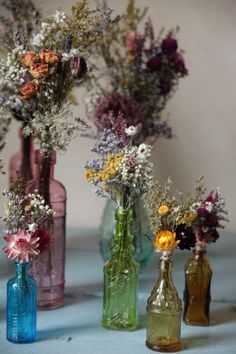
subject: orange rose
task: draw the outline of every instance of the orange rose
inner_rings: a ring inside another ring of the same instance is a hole
[[[20,90],[21,94],[21,97],[19,97],[23,100],[26,100],[30,98],[35,95],[38,89],[38,84],[31,81],[29,81],[21,86]]]
[[[24,55],[22,56],[20,60],[23,65],[28,68],[31,67],[32,63],[33,65],[37,59],[37,54],[33,51],[29,51]]]
[[[55,64],[59,62],[59,55],[51,50],[41,50],[39,54],[40,60],[44,63],[51,65]]]
[[[39,79],[47,76],[48,74],[48,64],[37,63],[32,65],[31,64],[30,71],[31,75],[36,79]]]

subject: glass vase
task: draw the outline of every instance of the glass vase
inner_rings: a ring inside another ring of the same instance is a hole
[[[26,181],[32,180],[35,175],[34,152],[33,140],[31,135],[26,137],[23,134],[23,129],[22,127],[19,131],[20,146],[20,150],[11,157],[9,163],[9,185],[16,180],[17,176],[17,172],[18,173],[22,176],[23,176]]]
[[[136,261],[140,264],[141,270],[148,263],[152,256],[153,250],[152,244],[147,236],[151,237],[152,233],[148,217],[147,211],[144,207],[142,200],[137,200],[132,207],[133,214],[132,225],[132,229],[134,252],[134,257]],[[108,199],[105,206],[101,222],[100,229],[100,242],[99,240],[100,252],[105,262],[110,258],[110,250],[114,231],[115,225],[114,212],[115,214],[115,205],[112,200]]]
[[[54,211],[54,216],[48,221],[48,232],[51,237],[50,245],[47,251],[40,254],[32,263],[31,272],[37,282],[37,302],[39,308],[50,309],[61,307],[64,303],[64,290],[65,256],[65,242],[66,220],[66,191],[63,185],[58,181],[54,179],[54,166],[56,162],[56,153],[53,152],[48,155],[44,155],[42,151],[36,149],[35,159],[36,167],[36,175],[35,179],[29,182],[27,188],[27,193],[31,193],[36,190],[44,197],[45,201]]]
[[[139,271],[139,264],[134,260],[133,256],[134,248],[132,244],[132,235],[131,231],[132,215],[132,210],[121,210],[117,209],[115,213],[115,222],[116,220],[115,230],[111,247],[111,259],[104,265],[104,282],[103,305],[103,313],[102,326],[108,329],[119,330],[136,330],[138,322],[137,303],[137,291]]]
[[[159,278],[147,302],[147,335],[146,346],[151,350],[163,352],[172,352],[179,351],[181,348],[180,332],[181,334],[181,314],[182,308],[181,301],[172,280],[172,276],[173,264],[171,255],[162,255],[160,260],[159,271]]]
[[[194,250],[192,257],[188,261],[185,267],[185,280],[184,303],[184,321],[187,325],[204,326],[209,325],[209,311],[211,298],[210,291],[212,272],[209,262],[208,262],[206,250]]]
[[[7,286],[7,340],[11,342],[18,343],[26,343],[34,341],[36,337],[36,283],[34,279],[28,274],[28,263],[21,263],[15,262],[16,270],[16,276],[8,281]]]

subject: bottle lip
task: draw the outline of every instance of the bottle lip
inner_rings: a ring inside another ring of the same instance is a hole
[[[56,153],[57,152],[53,151],[47,155],[41,150],[39,149],[38,148],[35,152],[35,163],[38,164],[42,164],[45,158],[45,157],[49,157],[50,155],[50,164],[52,165],[56,163]]]
[[[23,266],[24,265],[25,266],[30,264],[30,262],[20,262],[16,261],[14,262],[16,266]]]
[[[193,252],[195,254],[206,254],[207,252],[207,250],[205,249],[194,249]]]

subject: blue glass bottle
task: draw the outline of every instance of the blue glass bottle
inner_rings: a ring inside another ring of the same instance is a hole
[[[29,263],[25,262],[21,263],[16,262],[16,276],[8,281],[7,286],[7,340],[11,342],[18,343],[28,343],[34,341],[36,337],[36,281],[32,277],[28,275],[28,269]]]

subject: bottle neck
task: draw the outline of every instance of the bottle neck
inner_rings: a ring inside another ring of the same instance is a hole
[[[42,176],[46,176],[46,174],[49,179],[54,179],[54,168],[55,164],[52,160],[51,155],[49,155],[45,157],[40,159],[40,161],[36,161],[36,178],[42,178]]]
[[[171,255],[167,256],[169,257],[161,257],[159,265],[159,282],[175,286],[173,284],[172,277],[173,267],[173,263]]]
[[[16,271],[16,275],[17,279],[21,282],[25,280],[28,275],[28,269],[29,263],[27,262],[23,262],[21,263],[17,262],[15,263]]]
[[[206,250],[202,250],[197,249],[193,250],[193,256],[196,261],[200,261],[206,259],[207,253],[207,251]]]
[[[117,209],[115,212],[115,231],[111,248],[111,253],[112,257],[117,257],[118,255],[122,256],[126,255],[132,255],[134,250],[132,243],[132,239],[133,239],[131,231],[132,217],[132,209],[130,208],[127,210],[121,209]]]

